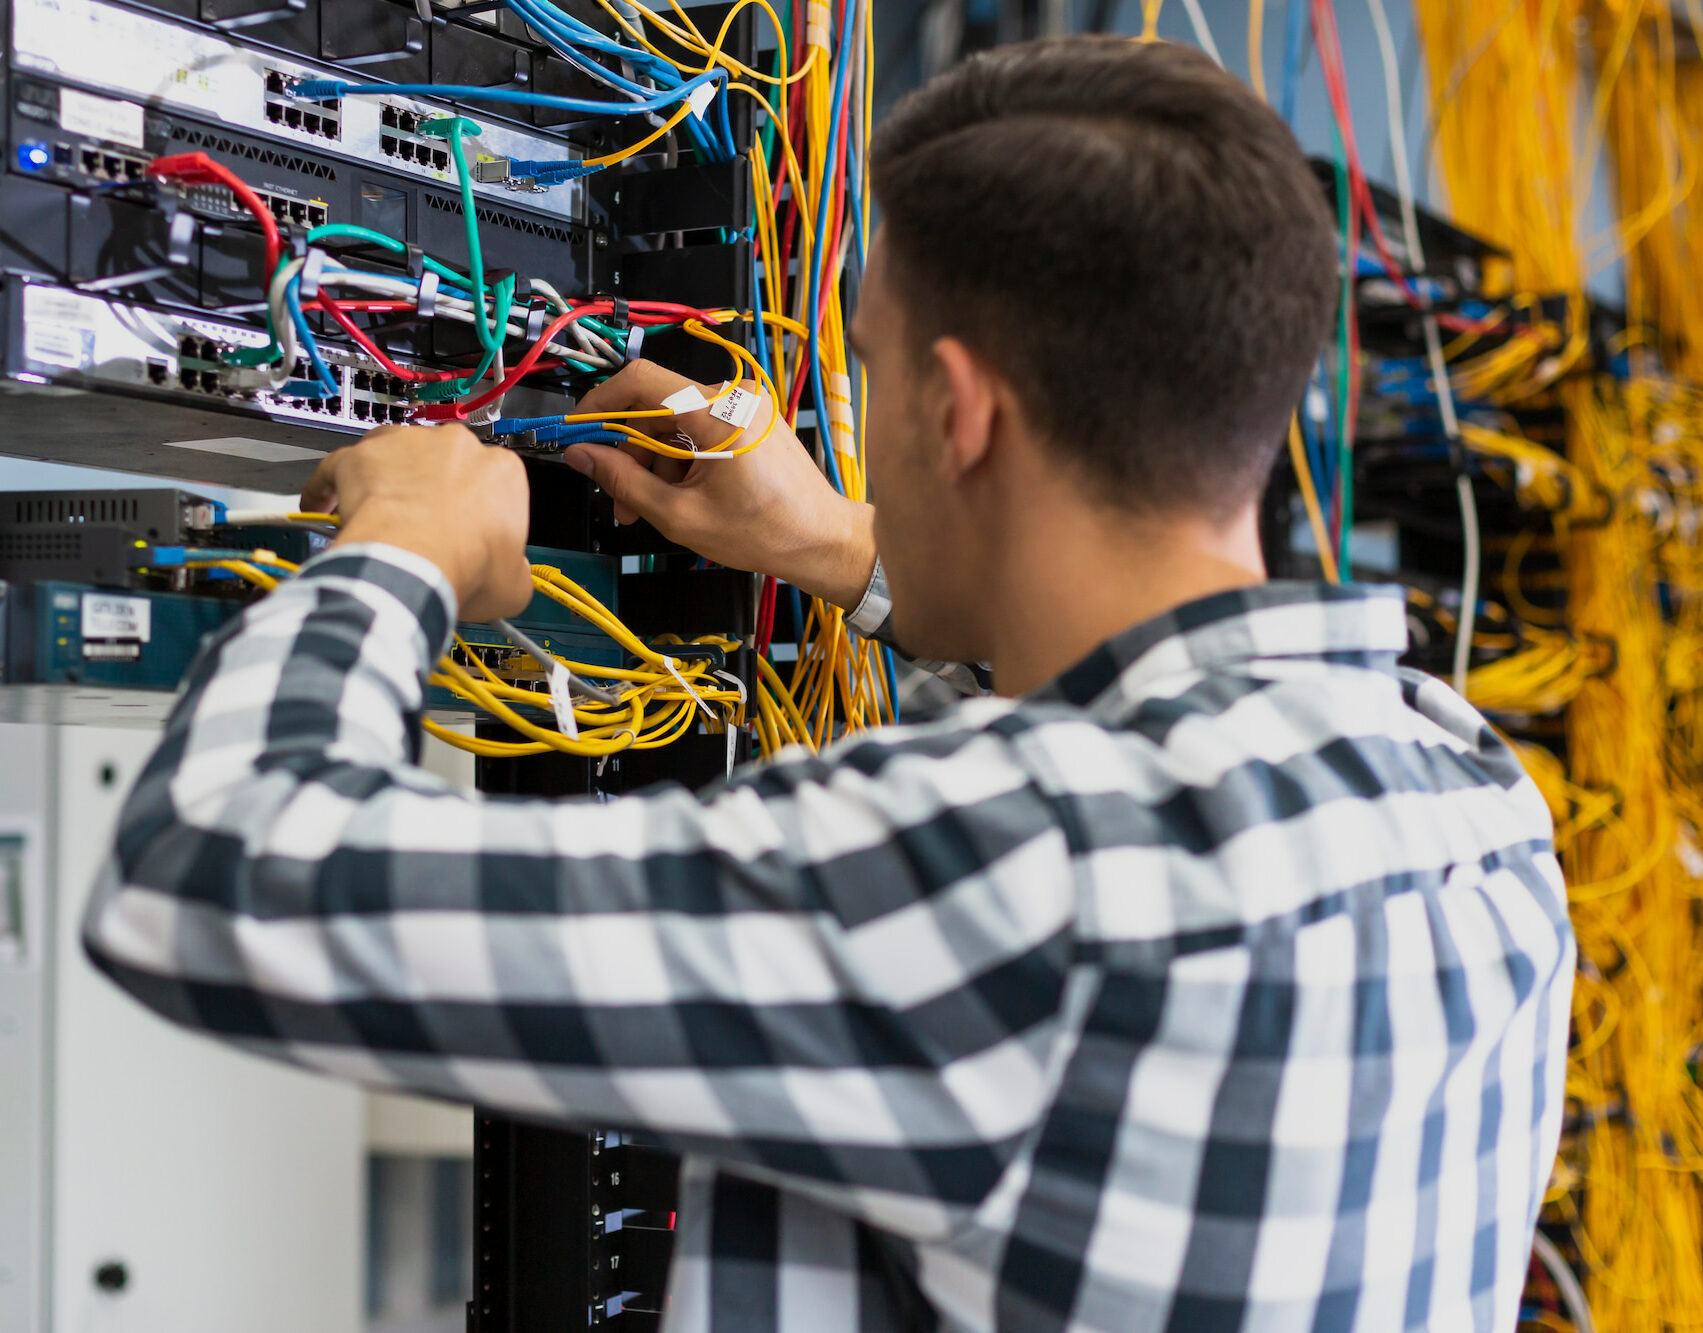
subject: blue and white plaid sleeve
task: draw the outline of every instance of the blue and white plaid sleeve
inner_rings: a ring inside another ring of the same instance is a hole
[[[841,747],[830,762],[799,754],[700,796],[669,786],[607,804],[496,799],[451,787],[413,767],[425,675],[455,623],[454,598],[433,566],[387,547],[336,547],[210,643],[124,811],[114,855],[88,912],[84,938],[94,961],[133,995],[174,1021],[328,1074],[545,1119],[648,1128],[675,1143],[793,1181],[893,1232],[939,1236],[987,1194],[1047,1104],[1076,908],[1066,833],[998,730],[1012,705],[989,699],[943,722]]]

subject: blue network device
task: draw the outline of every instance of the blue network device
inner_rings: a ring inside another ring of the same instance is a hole
[[[176,688],[192,664],[205,636],[221,627],[247,603],[231,596],[106,588],[83,582],[41,580],[0,583],[0,684],[96,685],[111,688],[168,691]],[[514,623],[542,646],[569,659],[595,665],[620,666],[624,653],[604,633],[540,594]],[[556,566],[614,612],[619,561],[614,557],[528,547],[530,562]],[[501,634],[483,625],[462,625],[459,632],[471,646],[491,648],[509,645]],[[429,691],[428,708],[471,712],[471,706],[438,688]]]

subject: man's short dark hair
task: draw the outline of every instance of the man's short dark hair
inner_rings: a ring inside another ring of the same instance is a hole
[[[1082,35],[1008,46],[972,57],[903,100],[871,144],[872,185],[882,208],[894,289],[920,347],[949,334],[989,361],[1013,384],[1031,420],[1092,485],[1129,509],[1226,516],[1259,494],[1338,305],[1337,252],[1323,194],[1290,130],[1247,87],[1191,48]]]

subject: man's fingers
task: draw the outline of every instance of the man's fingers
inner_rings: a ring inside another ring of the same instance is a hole
[[[653,362],[641,359],[630,363],[605,382],[588,391],[576,404],[576,413],[591,414],[655,409],[667,398],[694,382]]]
[[[317,513],[330,512],[337,499],[337,474],[349,450],[345,447],[334,451],[322,458],[302,492],[301,502],[303,511]]]
[[[642,516],[666,534],[679,495],[675,488],[617,447],[589,444],[575,444],[567,449],[563,456],[568,465],[588,476],[614,500],[618,517],[625,523]]]

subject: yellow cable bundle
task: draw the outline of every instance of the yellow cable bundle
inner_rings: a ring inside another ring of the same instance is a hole
[[[1520,752],[1554,811],[1581,957],[1567,1085],[1574,1118],[1550,1194],[1551,1218],[1571,1222],[1598,1328],[1619,1333],[1654,1333],[1703,1321],[1703,1099],[1695,1074],[1703,1014],[1703,935],[1693,910],[1703,891],[1703,573],[1703,416],[1695,388],[1659,379],[1639,353],[1644,319],[1693,376],[1703,370],[1703,226],[1693,202],[1703,149],[1703,69],[1677,59],[1672,10],[1655,0],[1416,0],[1431,80],[1439,160],[1454,216],[1512,251],[1508,317],[1526,328],[1487,352],[1456,346],[1451,376],[1463,393],[1508,405],[1553,404],[1565,411],[1566,460],[1510,432],[1468,429],[1467,446],[1513,466],[1529,498],[1564,515],[1554,534],[1566,579],[1566,625],[1528,631],[1525,651],[1474,671],[1468,693],[1487,707],[1565,706],[1565,765],[1547,748],[1525,743]],[[1627,252],[1630,332],[1608,351],[1632,353],[1630,381],[1587,366],[1585,281]],[[1581,245],[1579,219],[1589,213],[1590,186],[1603,159],[1612,167],[1618,218],[1610,231]],[[1524,533],[1507,548],[1503,584],[1510,606],[1531,625],[1539,614],[1520,594],[1522,559],[1540,540]],[[1571,297],[1563,327],[1545,326],[1521,291]],[[1686,12],[1703,32],[1703,2],[1683,0]],[[1593,59],[1580,61],[1580,33]]]

